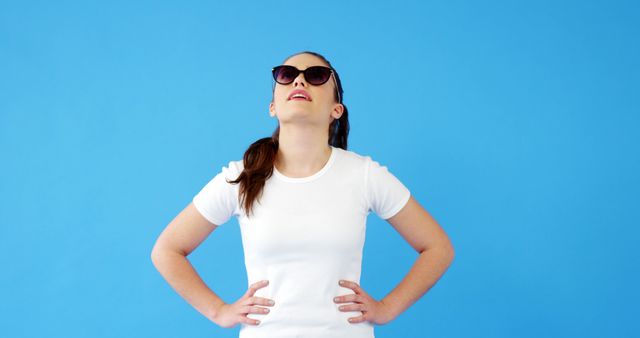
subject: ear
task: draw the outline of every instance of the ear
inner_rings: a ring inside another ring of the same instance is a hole
[[[339,119],[342,115],[344,111],[344,107],[342,104],[338,103],[334,108],[331,114],[331,116],[335,118],[335,119]]]
[[[271,117],[275,117],[275,107],[274,102],[271,102],[269,105],[269,113]]]

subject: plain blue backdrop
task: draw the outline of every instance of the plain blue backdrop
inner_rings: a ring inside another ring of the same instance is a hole
[[[224,330],[202,316],[178,295],[151,264],[150,250],[161,231],[224,164],[239,159],[253,141],[271,134],[277,123],[268,113],[272,81],[270,69],[295,52],[309,49],[326,55],[341,76],[351,124],[349,150],[375,158],[397,176],[448,233],[457,253],[452,266],[431,290],[392,323],[376,327],[376,337],[630,337],[638,332],[639,273],[638,256],[639,157],[638,60],[639,8],[634,1],[453,1],[377,2],[215,1],[2,1],[0,7],[0,275],[0,328],[2,337],[237,337],[239,327]],[[207,284],[228,303],[244,294],[247,282],[238,222],[234,217],[210,236],[189,258]],[[377,300],[397,286],[418,256],[392,227],[372,213],[369,217],[361,284]]]

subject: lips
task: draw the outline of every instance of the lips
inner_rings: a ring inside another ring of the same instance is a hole
[[[288,97],[288,100],[302,100],[311,101],[311,98],[309,94],[304,90],[300,89],[296,89],[291,92]],[[304,98],[300,96],[299,95],[303,95],[305,97]],[[293,97],[297,94],[298,94],[298,96],[297,97]]]

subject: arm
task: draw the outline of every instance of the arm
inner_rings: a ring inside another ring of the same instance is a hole
[[[449,267],[454,257],[453,247],[445,232],[423,207],[411,196],[406,205],[395,215],[387,220],[419,254],[419,256],[409,272],[397,286],[381,300],[387,310],[390,317],[395,318],[409,307],[431,288]]]
[[[210,289],[206,285],[197,273],[186,257],[217,227],[202,216],[191,202],[190,204],[175,217],[159,236],[152,250],[151,257],[154,266],[174,289],[181,296],[198,311],[212,321],[219,307],[224,304],[223,300]]]

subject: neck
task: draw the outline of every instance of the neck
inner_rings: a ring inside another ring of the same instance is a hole
[[[328,137],[326,128],[322,128],[323,130],[309,126],[301,126],[289,127],[285,124],[281,124],[279,132],[278,143],[278,151],[274,164],[280,173],[292,177],[305,177],[313,174],[318,171],[327,163],[332,151],[331,147],[328,143]]]

